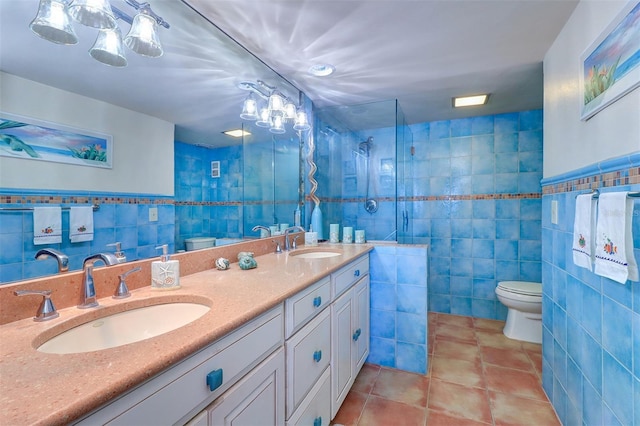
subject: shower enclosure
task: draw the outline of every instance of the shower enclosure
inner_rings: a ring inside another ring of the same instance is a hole
[[[382,240],[412,243],[411,214],[409,201],[412,194],[412,187],[403,183],[413,175],[412,149],[413,137],[396,100],[350,106],[328,107],[316,110],[315,140],[316,144],[315,160],[317,165],[318,195],[321,201],[325,230],[331,222],[364,230],[368,241]]]

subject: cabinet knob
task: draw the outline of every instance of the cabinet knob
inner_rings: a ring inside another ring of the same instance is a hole
[[[314,361],[319,363],[322,358],[322,351],[320,350],[318,350],[314,352],[313,357]]]
[[[359,328],[354,332],[352,337],[354,341],[358,341],[359,338],[361,334],[361,329]]]
[[[357,268],[354,272],[354,276],[357,277],[361,276],[360,275],[360,270],[358,269]]]
[[[316,418],[315,418],[313,422],[313,426],[321,426],[322,424],[322,417],[318,417]]]
[[[313,299],[313,306],[316,307],[316,308],[321,306],[322,302],[321,296],[318,296]]]
[[[207,374],[206,379],[206,383],[209,387],[210,391],[213,391],[223,384],[223,369],[216,369],[218,370],[214,370]]]

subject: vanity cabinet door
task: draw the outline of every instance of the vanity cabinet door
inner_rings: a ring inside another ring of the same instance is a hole
[[[307,396],[302,402],[294,414],[287,422],[287,426],[329,426],[331,417],[331,400],[330,377],[330,368],[327,368]]]
[[[276,426],[283,425],[285,421],[284,414],[284,377],[285,373],[284,358],[284,349],[279,349],[262,363],[239,381],[208,407],[208,422],[210,426],[227,425],[249,426],[253,425]]]
[[[354,341],[355,349],[354,366],[355,372],[354,376],[357,375],[369,354],[369,345],[370,341],[369,336],[370,300],[370,281],[368,275],[357,283],[353,290],[354,294],[354,302],[355,328],[354,334],[351,339]]]
[[[352,364],[353,362],[355,346],[352,343],[352,334],[355,329],[354,316],[354,300],[352,291],[348,291],[336,300],[332,306],[332,368],[331,372],[332,376],[332,418],[335,416],[340,406],[344,400],[350,388],[350,384],[354,381]]]

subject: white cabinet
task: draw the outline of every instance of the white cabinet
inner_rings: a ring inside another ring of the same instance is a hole
[[[369,275],[360,278],[356,285],[342,294],[332,305],[332,368],[331,372],[332,392],[332,418],[335,416],[352,385],[369,352]]]
[[[280,349],[244,377],[209,406],[206,410],[208,414],[208,425],[272,425],[276,426],[284,424],[284,350]]]
[[[283,306],[279,305],[205,348],[175,365],[152,379],[81,420],[80,424],[93,425],[98,424],[121,425],[150,425],[184,423],[230,388],[283,344]],[[284,381],[280,380],[278,384],[284,388]]]

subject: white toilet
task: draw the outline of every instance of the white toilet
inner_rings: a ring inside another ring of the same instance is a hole
[[[507,320],[503,331],[505,336],[513,339],[540,344],[542,340],[542,287],[541,283],[518,281],[501,281],[498,285],[495,290],[498,300],[508,308]]]

